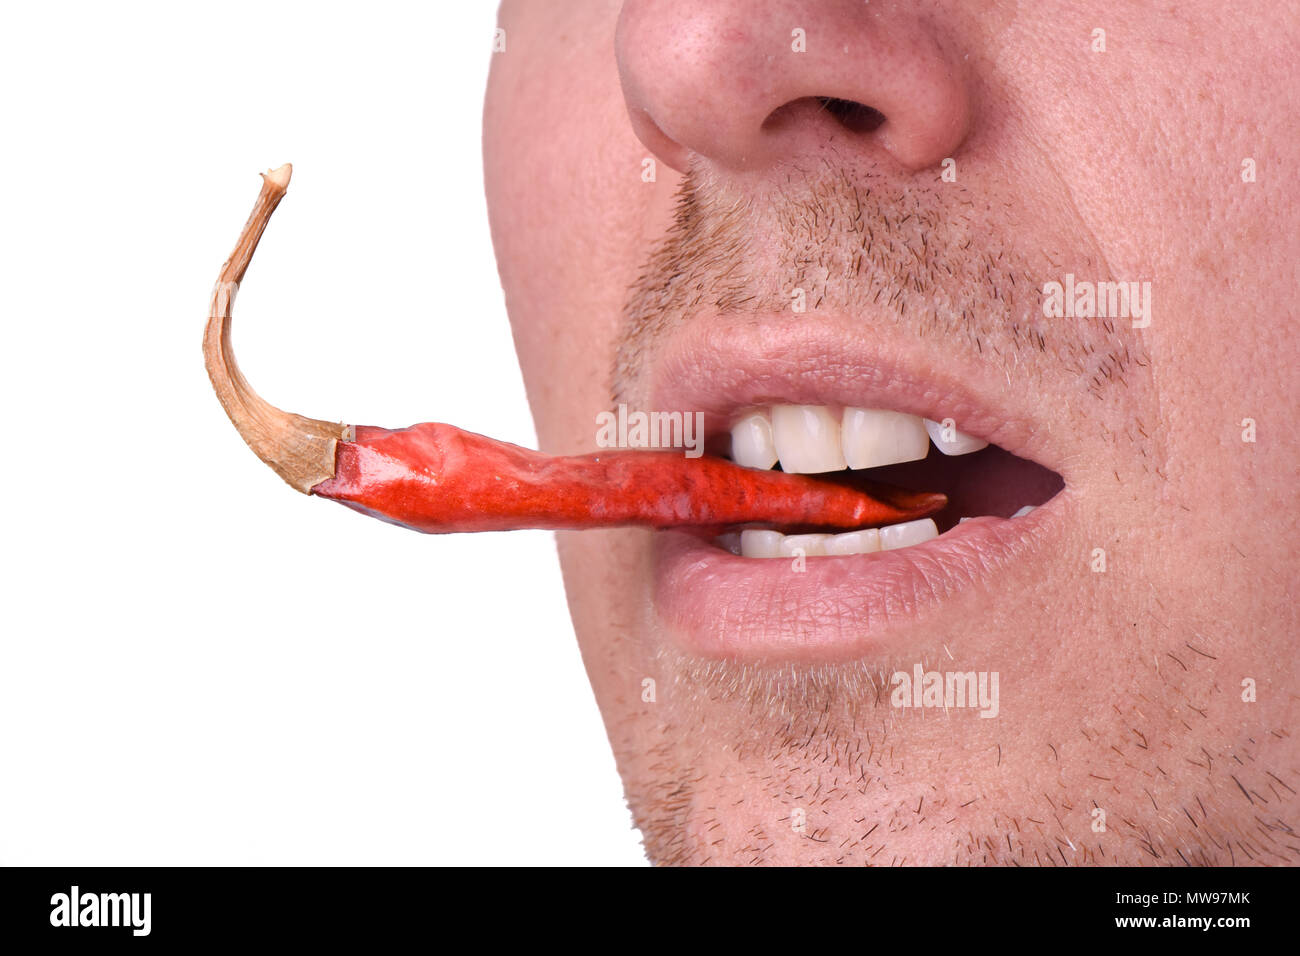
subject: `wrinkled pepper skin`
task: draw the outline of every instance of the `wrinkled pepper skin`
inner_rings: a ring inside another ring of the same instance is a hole
[[[624,450],[569,457],[547,455],[440,423],[426,423],[395,430],[358,425],[354,440],[337,443],[335,476],[312,487],[311,493],[343,503],[359,511],[427,534],[528,529],[574,530],[625,526],[654,528],[719,527],[749,523],[812,528],[858,528],[900,522],[930,515],[947,503],[944,495],[907,492],[879,485],[871,494],[805,476],[744,468],[717,457],[689,458],[675,451]]]

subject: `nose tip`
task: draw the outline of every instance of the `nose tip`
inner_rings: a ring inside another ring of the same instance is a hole
[[[931,24],[908,10],[883,11],[857,2],[827,0],[801,7],[777,0],[717,0],[704,4],[682,0],[627,0],[621,11],[615,49],[633,131],[660,160],[682,172],[696,155],[726,169],[757,169],[818,149],[831,140],[846,140],[856,148],[881,151],[906,170],[925,169],[952,155],[967,134],[971,118],[970,94],[960,63]]]

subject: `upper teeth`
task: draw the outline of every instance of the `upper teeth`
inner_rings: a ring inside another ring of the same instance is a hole
[[[841,440],[841,426],[828,408],[820,406],[777,405],[771,409],[772,429],[776,454],[784,471],[799,473],[815,473],[842,470],[846,467]]]
[[[928,455],[929,441],[923,420],[915,416],[892,411],[854,408],[848,408],[844,411],[841,428],[846,467],[854,469],[863,469],[923,459]]]
[[[947,455],[961,455],[978,451],[988,446],[988,442],[965,434],[946,424],[926,419],[924,423],[929,436],[940,451]]]
[[[783,471],[794,473],[817,473],[851,469],[864,469],[923,459],[927,454],[931,438],[942,453],[952,455],[968,454],[986,447],[986,442],[918,416],[888,410],[845,408],[839,421],[832,409],[822,406],[778,405],[745,413],[732,427],[732,458],[739,465],[768,470],[779,460]]]
[[[732,442],[731,453],[734,461],[746,467],[762,469],[771,469],[776,463],[778,458],[775,448],[771,422],[767,413],[760,409],[746,414],[731,427]]]

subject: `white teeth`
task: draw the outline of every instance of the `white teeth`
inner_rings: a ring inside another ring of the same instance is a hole
[[[863,469],[923,459],[928,455],[929,445],[925,422],[917,416],[886,410],[845,408],[841,428],[841,439],[843,454],[849,468]]]
[[[826,406],[776,405],[767,410],[757,409],[746,413],[731,427],[732,459],[742,466],[770,470],[779,459],[782,469],[791,473],[822,473],[850,469],[859,470],[925,459],[931,442],[945,455],[965,455],[984,449],[989,443],[956,430],[950,418],[939,422],[900,412],[880,409],[845,408],[840,422]]]
[[[801,550],[805,556],[822,556],[826,554],[825,547],[826,541],[833,536],[826,534],[786,535],[779,548],[781,555],[787,557],[794,557],[796,549]]]
[[[938,537],[937,526],[933,520],[928,518],[880,528],[881,550],[886,551],[909,547]]]
[[[871,553],[880,551],[880,532],[877,528],[858,531],[831,536],[825,545],[825,554],[834,556]]]
[[[925,418],[924,425],[930,438],[938,450],[945,455],[963,455],[978,451],[988,446],[988,442],[971,436],[956,430],[955,427],[949,429],[945,438],[945,425]],[[944,420],[951,422],[951,418]]]
[[[783,470],[790,473],[819,473],[843,470],[846,466],[840,443],[840,426],[827,407],[817,406],[776,405],[771,409],[771,425],[776,452]]]
[[[966,455],[988,447],[988,442],[957,430],[949,418],[939,422],[904,413],[879,409],[845,408],[840,422],[826,406],[777,405],[768,410],[758,409],[746,413],[731,427],[732,459],[742,466],[768,470],[779,460],[784,471],[795,473],[821,473],[849,469],[859,470],[924,459],[932,442],[945,455]]]
[[[903,549],[937,538],[939,534],[935,520],[927,518],[873,529],[865,529],[839,534],[812,534],[786,535],[773,530],[749,529],[740,532],[738,548],[734,546],[734,538],[731,534],[719,537],[718,542],[726,548],[747,558],[794,558],[798,549],[807,557],[822,556],[845,556]],[[1024,506],[1011,517],[1018,518],[1035,510],[1036,506]],[[962,517],[958,524],[975,519]]]
[[[785,536],[778,531],[746,529],[741,532],[741,553],[744,558],[773,558],[781,556],[780,545]]]
[[[937,537],[937,527],[931,519],[922,519],[878,529],[865,529],[836,535],[820,534],[785,535],[773,530],[746,529],[740,533],[740,554],[746,558],[794,558],[796,549],[801,549],[805,557],[865,554],[908,547]]]
[[[762,410],[756,410],[746,414],[733,425],[731,431],[731,457],[735,463],[745,467],[767,470],[772,468],[778,460],[771,423],[766,412]]]

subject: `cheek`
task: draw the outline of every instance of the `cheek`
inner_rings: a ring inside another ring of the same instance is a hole
[[[669,212],[676,175],[661,165],[650,183],[642,177],[645,150],[631,133],[612,52],[617,5],[602,6],[545,18],[524,7],[508,11],[506,52],[495,54],[484,116],[485,181],[494,246],[519,357],[543,451],[570,453],[594,448],[594,413],[610,406],[612,356],[623,300],[649,242],[659,233],[658,219]]]

